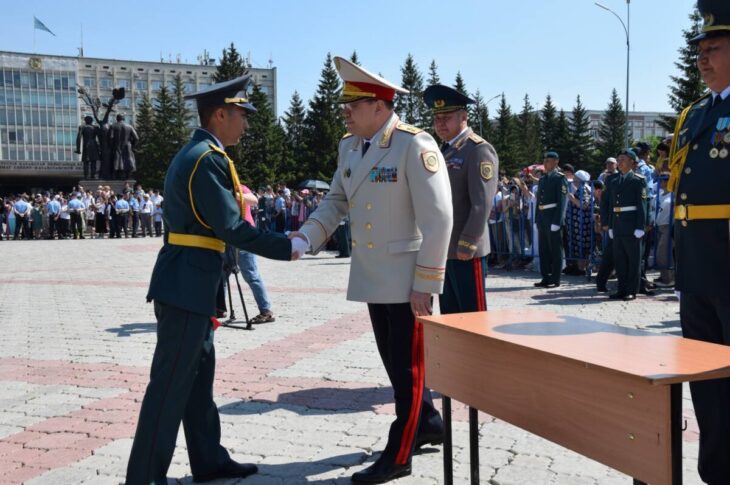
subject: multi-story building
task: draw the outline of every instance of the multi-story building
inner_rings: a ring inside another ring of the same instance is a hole
[[[186,92],[193,92],[211,84],[216,68],[214,61],[205,59],[199,64],[187,64],[171,62],[154,62],[30,54],[0,51],[0,185],[18,186],[24,183],[36,187],[56,183],[65,183],[82,177],[82,168],[79,155],[75,153],[77,132],[83,117],[92,111],[78,98],[77,86],[84,86],[93,98],[97,96],[104,102],[112,98],[112,88],[125,87],[126,97],[116,106],[114,114],[121,113],[133,125],[138,105],[145,93],[153,99],[162,86],[171,86],[176,75],[181,75]],[[276,113],[276,68],[251,68],[250,73],[269,98],[272,108]]]
[[[631,138],[635,140],[645,140],[651,137],[657,137],[664,138],[670,133],[659,124],[663,116],[676,116],[676,114],[667,112],[647,112],[629,111],[628,124]],[[590,132],[594,140],[598,140],[598,129],[605,112],[596,110],[586,110],[590,121]]]

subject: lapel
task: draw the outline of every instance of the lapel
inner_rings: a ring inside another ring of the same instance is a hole
[[[352,197],[368,176],[372,168],[376,167],[385,157],[390,150],[393,133],[399,121],[398,115],[393,114],[389,120],[385,123],[384,128],[373,137],[370,147],[364,157],[360,158],[361,154],[362,139],[360,136],[354,148],[348,154],[347,166],[351,167],[351,173],[348,198]]]
[[[702,110],[697,114],[698,120],[694,126],[691,137],[692,141],[694,141],[706,131],[710,127],[717,122],[717,114],[724,111],[727,111],[730,106],[730,96],[727,97],[718,105],[713,108],[710,108],[712,101],[712,94],[698,103],[698,109]]]
[[[449,147],[443,155],[445,160],[447,161],[458,152],[465,142],[466,142],[473,132],[471,128],[467,128],[462,134],[457,137],[457,138]]]

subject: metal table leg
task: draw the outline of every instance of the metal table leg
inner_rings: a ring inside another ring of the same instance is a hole
[[[470,446],[470,458],[471,480],[471,485],[479,485],[479,447],[478,424],[478,410],[469,406],[469,424]]]
[[[453,485],[453,467],[452,444],[451,398],[446,396],[442,396],[444,427],[443,463],[444,469],[444,485]]]

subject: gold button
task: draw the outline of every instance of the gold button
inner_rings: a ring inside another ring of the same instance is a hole
[[[372,225],[371,223],[367,223],[365,226],[365,227],[368,231],[372,230]]]
[[[687,200],[687,196],[686,193],[682,193],[680,196],[681,200]]]
[[[352,247],[356,247],[357,246],[357,242],[356,240],[352,240],[351,243]]]
[[[366,205],[366,209],[369,210],[373,209],[372,208],[372,204],[371,203],[367,203]]]
[[[685,170],[685,174],[689,175],[690,173],[691,175],[692,169],[689,167],[687,167]]]
[[[349,205],[350,208],[354,208],[355,207],[355,203],[351,201]]]
[[[374,248],[374,244],[372,242],[368,242],[367,245],[368,249],[372,249]]]
[[[684,227],[687,227],[688,224],[686,220],[682,220],[684,221],[681,221],[681,225]]]
[[[694,144],[692,148],[694,149],[692,150],[697,150],[698,148],[698,144]]]

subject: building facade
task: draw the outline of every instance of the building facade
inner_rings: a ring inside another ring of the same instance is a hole
[[[676,116],[676,113],[660,112],[647,112],[629,111],[628,123],[631,138],[635,140],[646,140],[650,137],[654,137],[665,138],[670,133],[659,124],[663,116]],[[598,141],[598,129],[605,112],[597,110],[586,110],[590,121],[590,133],[594,140]]]
[[[104,103],[112,97],[112,88],[125,87],[125,98],[116,107],[110,118],[110,124],[116,114],[124,114],[127,122],[134,124],[137,108],[145,93],[153,100],[162,86],[171,87],[177,74],[181,76],[186,92],[194,92],[211,84],[216,68],[214,62],[207,60],[199,64],[191,64],[40,55],[0,51],[0,184],[6,185],[26,181],[35,186],[82,178],[82,167],[79,155],[75,153],[77,132],[84,116],[92,113],[77,93],[78,86],[84,86],[93,99],[98,96]],[[250,68],[254,80],[268,96],[273,110],[277,110],[276,83],[276,68],[264,69]],[[100,117],[106,109],[100,108]],[[194,103],[188,106],[194,111]]]

